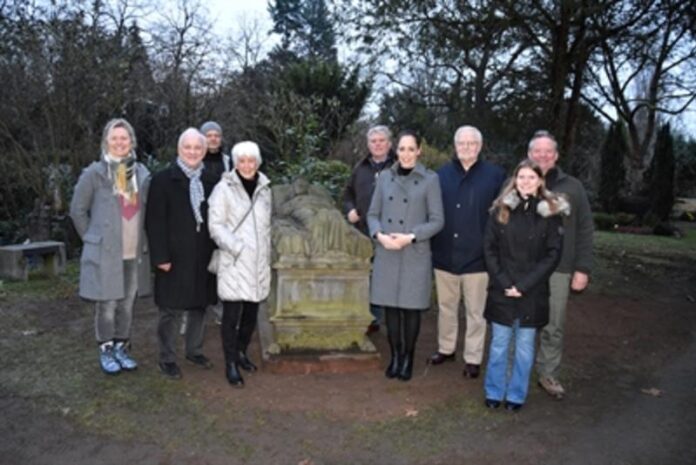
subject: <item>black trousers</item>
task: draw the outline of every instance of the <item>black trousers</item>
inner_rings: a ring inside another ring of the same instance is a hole
[[[421,315],[421,311],[417,310],[405,309],[393,307],[385,307],[385,316],[388,339],[392,347],[398,352],[405,354],[410,354],[414,352],[420,328]]]
[[[205,310],[203,308],[197,309],[189,309],[183,310],[160,307],[158,327],[159,355],[160,362],[167,363],[176,362],[176,343],[179,325],[179,321],[184,311],[188,311],[188,320],[186,328],[185,342],[186,356],[193,356],[202,355],[205,328],[204,321]]]
[[[221,336],[224,355],[227,364],[239,361],[239,352],[246,352],[256,325],[259,305],[259,302],[235,301],[223,301],[223,311],[221,327]]]

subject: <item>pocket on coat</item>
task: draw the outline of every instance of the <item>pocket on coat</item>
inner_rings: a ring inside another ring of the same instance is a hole
[[[101,286],[101,247],[102,237],[94,234],[85,234],[83,237],[83,248],[80,260],[80,294],[84,296],[93,296],[100,295],[102,291]]]
[[[83,237],[83,249],[81,259],[81,263],[88,263],[99,264],[101,260],[101,249],[102,237],[98,235],[94,234],[85,234]]]

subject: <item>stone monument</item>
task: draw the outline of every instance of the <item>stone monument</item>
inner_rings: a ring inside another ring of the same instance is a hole
[[[368,355],[378,363],[375,347],[365,335],[365,328],[372,320],[369,310],[369,279],[372,251],[371,241],[347,223],[327,191],[298,178],[293,184],[273,187],[272,265],[273,283],[267,307],[261,316],[259,324],[264,359],[268,361],[274,357],[302,354],[319,358]]]

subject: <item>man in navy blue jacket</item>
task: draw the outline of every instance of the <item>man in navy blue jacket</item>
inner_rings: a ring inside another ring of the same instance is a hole
[[[456,156],[452,161],[438,170],[442,193],[446,227],[431,240],[432,253],[439,307],[438,324],[438,351],[431,356],[429,362],[435,366],[449,360],[454,360],[458,333],[458,308],[463,297],[466,313],[466,332],[463,356],[465,364],[464,375],[469,378],[478,378],[483,354],[486,330],[486,322],[483,316],[487,294],[488,279],[483,252],[483,237],[489,214],[488,210],[499,193],[506,176],[503,169],[489,162],[479,159],[483,141],[480,131],[472,126],[462,126],[456,131],[454,139]]]

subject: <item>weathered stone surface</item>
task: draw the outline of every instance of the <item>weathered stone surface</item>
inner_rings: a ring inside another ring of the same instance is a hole
[[[371,241],[346,222],[343,216],[335,207],[332,199],[328,193],[320,187],[311,185],[301,178],[290,185],[274,186],[273,191],[274,212],[273,225],[273,255],[274,268],[297,267],[336,268],[341,269],[350,268],[369,269],[369,260],[372,254]]]
[[[21,280],[27,280],[30,266],[30,260],[36,260],[41,264],[44,271],[50,274],[55,275],[64,272],[66,260],[65,246],[63,242],[47,241],[20,244],[0,247],[0,277],[8,279]]]
[[[260,331],[272,331],[271,336],[262,334],[265,356],[302,352],[333,351],[374,352],[375,348],[363,333],[371,320],[369,309],[369,275],[372,246],[371,241],[348,224],[327,192],[301,179],[292,184],[274,187],[273,248],[273,282],[268,308],[268,326],[260,323]]]

